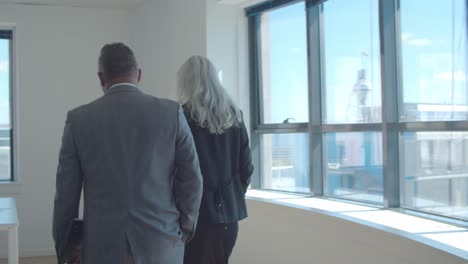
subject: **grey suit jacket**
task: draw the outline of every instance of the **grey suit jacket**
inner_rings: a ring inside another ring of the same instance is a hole
[[[62,252],[69,234],[72,221],[78,209],[82,186],[84,193],[84,231],[82,264],[123,264],[129,247],[135,264],[175,264],[183,262],[184,240],[192,235],[195,229],[202,192],[202,179],[197,154],[191,133],[181,108],[177,103],[152,97],[131,86],[115,86],[102,97],[87,105],[82,106],[69,112],[65,126],[59,158],[53,219],[53,235],[58,256]]]

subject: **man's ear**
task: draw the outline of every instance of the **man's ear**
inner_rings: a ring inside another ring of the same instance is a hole
[[[141,68],[139,68],[138,71],[138,75],[137,82],[140,83],[141,82],[142,72]]]
[[[99,77],[101,87],[105,87],[105,82],[106,84],[104,77],[104,76],[102,72],[98,72],[98,79]]]

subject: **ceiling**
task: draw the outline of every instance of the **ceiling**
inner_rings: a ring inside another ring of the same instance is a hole
[[[0,4],[5,3],[11,4],[34,5],[64,6],[87,7],[109,7],[128,8],[136,5],[143,2],[145,0],[0,0]]]

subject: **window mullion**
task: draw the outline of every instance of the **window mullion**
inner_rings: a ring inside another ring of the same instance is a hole
[[[399,123],[398,125],[401,132],[409,132],[428,131],[426,132],[433,131],[458,131],[463,132],[468,131],[468,121],[428,121],[424,122],[407,122]]]
[[[308,53],[308,77],[309,99],[309,147],[311,187],[311,193],[315,196],[322,196],[324,192],[323,183],[324,171],[323,156],[324,158],[323,133],[313,131],[313,125],[322,125],[322,84],[323,74],[322,70],[323,66],[323,53],[322,32],[323,28],[322,17],[321,4],[307,6],[307,15]]]
[[[399,74],[400,65],[398,60],[399,56],[400,35],[399,16],[397,5],[397,0],[380,0],[380,37],[382,61],[382,65],[381,69],[382,73],[382,106],[383,160],[383,177],[384,199],[384,208],[395,208],[400,206],[400,183],[399,154],[399,131],[392,124],[397,123],[399,119],[398,112],[399,92],[401,88],[400,80],[401,74]]]
[[[249,64],[251,75],[250,73],[250,78],[251,118],[251,132],[254,132],[254,128],[260,124],[260,109],[261,104],[260,95],[261,79],[260,74],[261,70],[259,50],[260,48],[260,16],[253,16],[248,18],[249,42],[249,57],[250,59]],[[255,133],[250,133],[251,137],[251,142],[252,162],[258,166],[260,163],[261,158],[260,147],[260,136]],[[261,187],[261,173],[259,169],[255,169],[251,178],[251,188],[257,189]]]

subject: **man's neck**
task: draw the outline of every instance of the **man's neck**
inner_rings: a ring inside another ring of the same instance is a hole
[[[112,80],[106,83],[105,87],[105,91],[107,91],[112,87],[116,85],[125,83],[126,84],[131,84],[137,86],[138,84],[138,82],[132,78],[118,78],[113,80]]]

